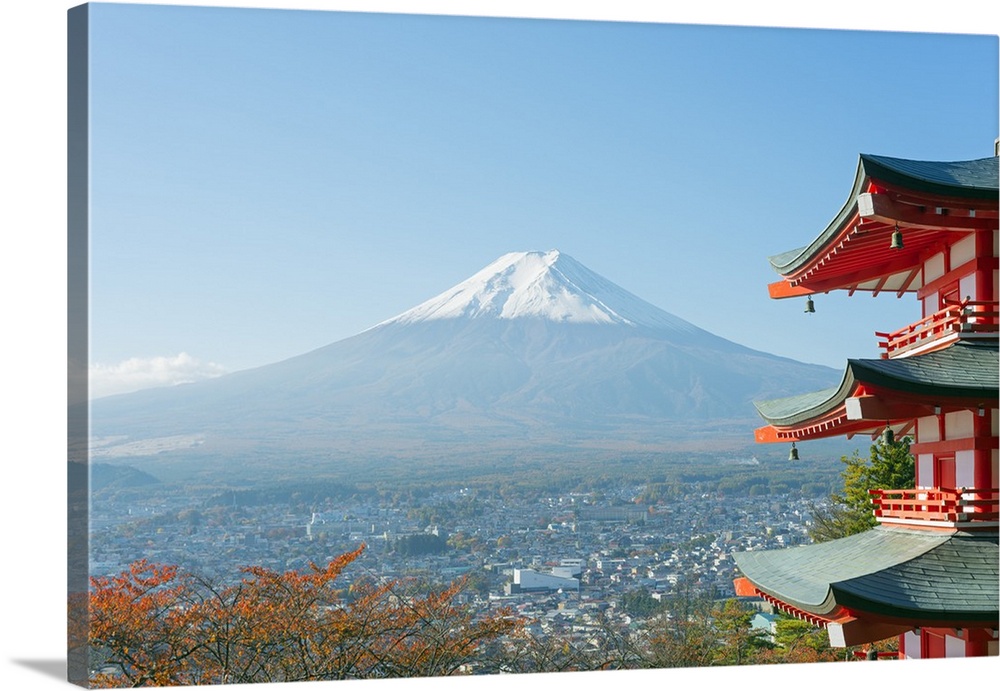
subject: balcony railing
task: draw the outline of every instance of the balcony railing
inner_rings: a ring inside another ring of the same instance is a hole
[[[948,304],[941,310],[901,329],[890,333],[876,332],[875,335],[880,339],[879,347],[883,349],[882,358],[897,356],[947,337],[956,337],[1000,333],[998,305],[998,301],[964,301]]]
[[[1000,523],[999,489],[962,488],[958,489],[934,488],[930,489],[874,489],[869,491],[876,519],[881,523],[902,523],[940,527],[952,527],[969,529],[997,527]]]

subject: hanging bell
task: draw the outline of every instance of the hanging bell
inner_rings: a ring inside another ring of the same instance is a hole
[[[890,249],[902,249],[904,245],[903,244],[902,234],[897,224],[892,234],[891,238]]]
[[[795,461],[799,460],[799,456],[798,451],[795,445],[795,443],[793,440],[789,455],[788,461]]]
[[[887,446],[894,444],[894,433],[891,427],[887,424],[882,433],[882,443]]]
[[[806,304],[804,311],[806,313],[814,313],[815,311],[814,303],[811,297],[807,297]]]

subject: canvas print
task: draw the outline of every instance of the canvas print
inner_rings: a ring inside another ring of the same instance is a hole
[[[769,665],[913,665],[915,660],[993,656],[998,654],[998,40],[993,36],[132,4],[90,3],[69,10],[69,172],[68,653],[70,682],[90,688],[300,682]]]

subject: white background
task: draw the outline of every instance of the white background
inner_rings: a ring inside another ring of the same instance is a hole
[[[3,370],[0,420],[7,480],[3,486],[2,601],[3,644],[0,648],[0,678],[3,689],[47,689],[65,686],[65,365],[66,361],[65,82],[66,10],[75,4],[56,0],[7,0],[0,11],[3,145],[0,149],[0,279],[2,283],[0,325]],[[998,23],[982,0],[921,3],[919,12],[911,2],[871,3],[847,0],[822,5],[764,0],[752,3],[701,1],[677,10],[667,4],[619,0],[603,2],[506,1],[448,2],[281,2],[176,2],[186,4],[388,11],[753,25],[998,34]],[[497,689],[514,684],[532,687],[570,684],[584,688],[622,684],[640,688],[778,685],[834,688],[881,685],[931,687],[978,685],[1000,672],[999,658],[962,661],[821,665],[584,674],[419,681],[341,682],[336,688],[389,689]],[[270,685],[238,688],[299,688],[303,685]],[[335,688],[332,682],[315,684],[308,688]],[[933,98],[933,84],[928,84],[928,97]]]

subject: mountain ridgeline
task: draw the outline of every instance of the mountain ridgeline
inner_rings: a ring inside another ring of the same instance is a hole
[[[96,448],[99,455],[133,462],[146,454],[224,463],[274,454],[292,463],[298,456],[334,464],[367,463],[389,458],[415,463],[458,461],[487,462],[509,455],[675,450],[728,441],[744,447],[752,443],[752,428],[760,424],[751,402],[836,385],[837,371],[755,351],[705,331],[638,298],[558,251],[509,253],[460,284],[398,316],[354,336],[285,361],[192,384],[97,399],[91,407],[93,435],[113,441]]]

